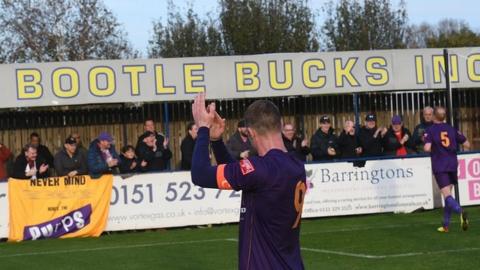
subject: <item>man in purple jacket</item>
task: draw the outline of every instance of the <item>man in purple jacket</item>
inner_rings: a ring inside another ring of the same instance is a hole
[[[221,138],[224,129],[225,123],[215,111],[215,104],[212,103],[205,108],[205,94],[199,94],[192,106],[193,117],[199,129],[193,157],[191,174],[193,183],[200,186],[210,188],[242,190],[242,197],[239,230],[239,269],[304,269],[300,249],[299,236],[303,201],[306,190],[306,176],[303,163],[287,153],[281,135],[281,116],[276,106],[269,101],[259,100],[250,105],[245,113],[245,119],[249,135],[255,148],[259,155],[238,161],[231,157]],[[209,157],[208,148],[210,142],[216,158],[220,165],[211,166]]]
[[[457,201],[452,196],[452,186],[458,182],[457,171],[458,164],[457,155],[457,150],[458,144],[463,144],[465,149],[469,149],[470,145],[465,136],[459,131],[445,123],[446,111],[444,107],[436,107],[434,110],[434,123],[426,131],[424,135],[425,143],[424,148],[425,152],[431,152],[431,162],[434,175],[445,201],[444,212],[444,217],[442,227],[437,228],[439,232],[448,232],[449,228],[450,218],[452,211],[460,215],[462,230],[468,230],[468,221],[466,212],[461,207]]]

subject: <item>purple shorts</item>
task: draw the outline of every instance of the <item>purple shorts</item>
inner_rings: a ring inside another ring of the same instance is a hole
[[[453,185],[458,183],[458,179],[457,172],[443,172],[441,173],[436,173],[434,174],[437,184],[440,190],[441,189],[449,185]]]

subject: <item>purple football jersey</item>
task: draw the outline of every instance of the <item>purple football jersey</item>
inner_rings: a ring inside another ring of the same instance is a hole
[[[217,171],[217,181],[219,188],[231,188],[242,191],[239,240],[239,269],[304,269],[300,249],[299,234],[303,201],[306,190],[306,175],[303,163],[287,153],[277,149],[272,149],[264,157],[254,157],[236,162],[218,166]]]
[[[457,152],[458,143],[463,144],[466,140],[465,136],[454,128],[445,123],[435,123],[427,129],[424,135],[425,143],[431,143],[431,157],[432,169],[434,173],[449,172],[456,172],[458,167]]]

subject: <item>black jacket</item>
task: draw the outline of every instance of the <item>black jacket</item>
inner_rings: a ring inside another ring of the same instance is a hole
[[[342,131],[342,132],[338,138],[338,151],[337,155],[341,158],[353,158],[358,156],[356,152],[356,148],[360,146],[355,135],[352,135],[348,134],[344,131]]]
[[[195,145],[195,141],[190,134],[186,134],[188,135],[182,140],[181,145],[181,170],[190,170],[192,161],[193,153]]]
[[[250,157],[258,155],[256,151],[253,147],[249,139],[245,142],[243,141],[239,132],[237,131],[230,137],[226,144],[226,146],[231,155],[238,160],[241,160],[240,153],[250,149],[249,156]]]
[[[169,162],[172,157],[172,153],[169,148],[165,149],[163,145],[165,138],[161,133],[155,132],[156,141],[157,153],[153,153],[149,148],[143,141],[145,137],[143,133],[138,139],[136,147],[136,154],[139,162],[141,162],[143,159],[149,163],[146,167],[142,168],[139,163],[138,170],[145,172],[148,171],[158,171],[167,169]]]
[[[54,158],[49,149],[45,145],[39,144],[37,148],[37,155],[41,157],[49,166],[51,169],[54,165]]]
[[[328,148],[331,147],[338,151],[337,138],[334,133],[332,127],[326,134],[319,128],[312,137],[311,142],[311,148],[310,146],[312,156],[314,161],[323,160],[332,160],[337,156],[332,156],[328,155]]]
[[[293,155],[300,160],[305,162],[308,154],[310,153],[310,151],[309,147],[305,146],[306,147],[302,147],[301,142],[302,144],[302,138],[298,137],[297,136],[292,139],[294,140],[290,140],[282,134],[283,141],[287,151]]]
[[[167,148],[166,150],[163,146],[163,140],[161,146],[159,147],[157,142],[157,147],[156,151],[153,151],[153,148],[149,146],[142,141],[137,147],[137,153],[139,164],[139,170],[143,172],[161,171],[167,169],[167,165],[172,156],[172,152]],[[147,163],[146,167],[141,167],[140,163],[143,161],[146,161]]]
[[[433,122],[423,122],[421,123],[415,127],[413,134],[413,143],[415,144],[416,150],[418,153],[422,153],[424,152],[423,148],[424,146],[424,142],[422,139],[425,133],[426,129],[433,125]]]
[[[55,169],[57,176],[63,176],[68,175],[69,172],[76,170],[78,173],[78,175],[84,175],[88,173],[87,158],[83,153],[77,150],[72,157],[69,156],[65,149],[61,149],[55,156],[54,161]]]
[[[380,132],[376,138],[373,137],[377,129],[377,127],[373,128],[374,129],[369,129],[365,127],[362,127],[359,132],[359,138],[358,136],[360,146],[362,147],[362,155],[367,157],[372,156],[379,156],[383,154],[382,142],[382,138]]]
[[[122,154],[119,155],[120,161],[119,167],[120,173],[124,174],[129,173],[133,173],[137,172],[140,165],[139,161],[135,158],[129,159],[127,158]],[[136,162],[136,166],[133,168],[131,168],[133,162]]]
[[[396,151],[400,148],[402,147],[393,130],[391,126],[383,138],[383,142],[384,154],[387,155],[396,155]],[[415,152],[414,146],[413,139],[409,130],[403,127],[402,128],[401,133],[401,137],[402,137],[406,134],[410,137],[404,145],[406,147],[407,153],[411,153]]]
[[[20,179],[28,179],[32,178],[30,176],[26,176],[26,174],[25,170],[28,163],[24,153],[21,153],[16,159],[14,163],[12,175],[13,178]],[[41,157],[37,155],[37,158],[35,162],[35,166],[37,170],[36,178],[44,178],[49,176],[48,171],[48,169],[45,173],[41,174],[40,173],[40,166],[43,164],[47,164],[45,160]]]

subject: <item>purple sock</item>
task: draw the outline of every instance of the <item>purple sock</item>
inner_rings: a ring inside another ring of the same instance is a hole
[[[447,206],[447,202],[445,200],[445,204],[443,216],[443,226],[445,227],[449,227],[450,217],[451,219],[451,212],[452,214],[451,208]]]
[[[460,214],[462,211],[462,209],[458,203],[452,196],[447,196],[449,197],[445,198],[445,205],[455,212],[455,213]]]

